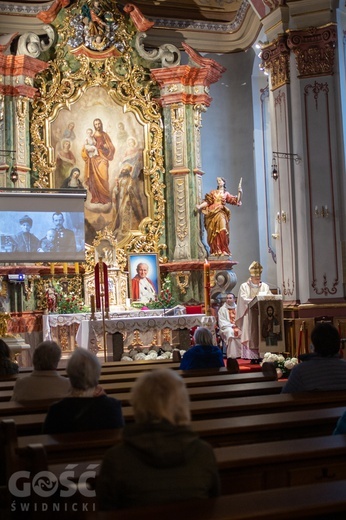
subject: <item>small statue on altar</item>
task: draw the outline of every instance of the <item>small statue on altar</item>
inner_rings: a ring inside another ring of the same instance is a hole
[[[55,312],[57,308],[57,296],[55,291],[53,287],[51,286],[49,286],[46,291],[46,295],[47,309],[48,312]]]
[[[219,256],[223,255],[230,256],[231,252],[229,248],[229,224],[231,213],[225,204],[240,206],[242,203],[241,199],[242,195],[242,179],[239,183],[237,196],[231,195],[226,189],[226,182],[224,178],[218,176],[217,181],[217,189],[207,194],[201,204],[196,205],[196,209],[204,214],[204,223],[207,234],[207,241],[210,248],[210,254]]]

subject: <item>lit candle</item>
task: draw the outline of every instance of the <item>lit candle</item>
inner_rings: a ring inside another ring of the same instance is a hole
[[[64,275],[67,275],[68,269],[68,265],[65,261],[65,263],[63,263],[63,271]]]
[[[204,265],[204,292],[205,312],[207,314],[209,314],[210,310],[210,265],[207,259],[206,258]]]
[[[55,265],[54,263],[50,263],[50,271],[51,275],[54,275],[55,271]]]
[[[77,262],[75,262],[75,273],[78,274],[79,274],[79,263]]]
[[[94,314],[95,314],[95,295],[90,295],[90,303],[91,313]]]

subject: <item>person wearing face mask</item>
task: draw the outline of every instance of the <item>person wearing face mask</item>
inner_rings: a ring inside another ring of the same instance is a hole
[[[260,293],[266,295],[270,295],[272,294],[268,285],[261,281],[261,275],[263,268],[257,261],[253,261],[249,267],[250,274],[250,278],[240,286],[238,296],[238,303],[236,311],[236,318],[235,323],[241,331],[242,354],[244,358],[250,359],[252,364],[256,364],[260,362],[258,339],[258,327],[257,320],[253,320],[251,314],[249,311],[249,303]]]
[[[227,346],[227,358],[238,358],[242,357],[242,347],[240,339],[241,332],[235,323],[237,305],[235,301],[235,296],[232,292],[226,295],[226,301],[220,308],[218,312],[218,321],[220,336]]]

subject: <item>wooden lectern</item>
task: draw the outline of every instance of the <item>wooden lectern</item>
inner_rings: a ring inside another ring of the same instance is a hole
[[[249,304],[249,316],[251,331],[253,338],[253,342],[258,345],[259,351],[262,358],[265,352],[280,353],[285,352],[285,338],[284,333],[283,310],[282,295],[264,295],[258,294]]]

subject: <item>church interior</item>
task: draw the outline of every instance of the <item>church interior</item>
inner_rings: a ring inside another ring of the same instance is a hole
[[[58,515],[97,520],[115,519],[113,511],[98,514],[95,488],[105,451],[122,441],[120,430],[82,431],[57,435],[44,432],[49,397],[23,405],[12,396],[17,381],[32,373],[34,354],[45,340],[59,344],[62,354],[55,367],[59,377],[68,376],[68,360],[79,351],[100,361],[95,395],[75,387],[77,397],[112,397],[121,402],[124,426],[137,421],[132,392],[141,375],[163,365],[174,370],[185,383],[190,409],[191,430],[211,445],[220,477],[220,490],[211,498],[167,506],[151,504],[149,508],[119,513],[119,520],[164,516],[168,520],[243,520],[307,518],[337,520],[346,513],[346,435],[332,435],[345,410],[345,390],[285,393],[284,387],[293,371],[312,357],[311,334],[317,324],[333,324],[338,334],[337,362],[346,360],[346,101],[346,2],[342,0],[161,0],[0,0],[0,347],[3,338],[19,368],[19,374],[0,378],[0,397],[0,512],[19,514],[24,506],[37,518],[56,508]],[[193,344],[193,334],[202,328],[211,334],[220,359],[218,369],[182,370],[179,362]],[[42,472],[55,477],[56,493],[40,491],[36,476]],[[13,475],[31,472],[24,486],[33,488],[27,496],[14,487]],[[131,476],[131,493],[148,484],[140,473]],[[73,466],[66,494],[56,498],[64,484],[65,466]],[[224,333],[222,319],[232,321],[232,335]],[[159,391],[149,396],[154,404]]]
[[[282,297],[285,337],[283,350],[294,355],[299,348],[308,349],[308,336],[317,319],[332,321],[345,336],[345,306],[344,123],[344,2],[322,2],[318,11],[302,1],[172,2],[114,2],[36,1],[19,3],[11,0],[0,3],[1,64],[0,181],[2,202],[0,311],[13,317],[6,321],[8,333],[42,332],[42,315],[68,312],[53,302],[72,291],[82,310],[91,309],[95,295],[95,267],[100,259],[108,268],[108,310],[126,309],[132,299],[130,257],[154,261],[152,270],[161,289],[168,284],[172,303],[202,305],[205,313],[215,312],[229,290],[237,294],[241,283],[249,278],[249,265],[256,259],[263,267],[262,277],[273,293]],[[76,237],[76,251],[69,256],[48,252],[33,255],[7,244],[22,231],[18,221],[39,207],[46,215],[31,227],[42,242],[50,223],[48,211],[69,210],[69,202],[80,207],[80,214],[65,212]],[[226,192],[241,199],[241,204],[230,203],[224,226],[228,235],[228,247],[211,246],[212,224],[208,225],[204,210],[197,209],[217,187],[219,178],[224,179]],[[109,139],[108,158],[101,157],[93,143],[98,132]],[[205,288],[205,262],[211,274],[208,292]]]

